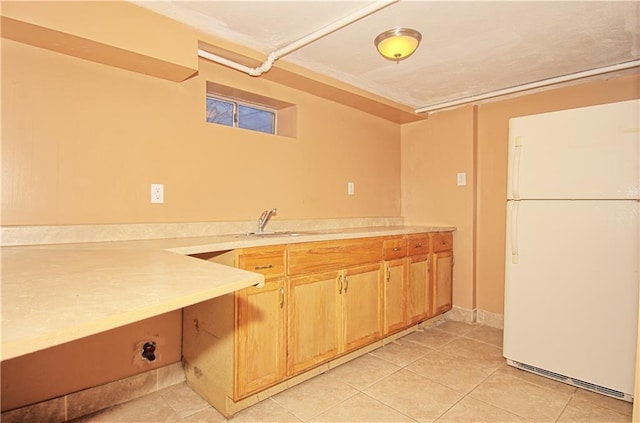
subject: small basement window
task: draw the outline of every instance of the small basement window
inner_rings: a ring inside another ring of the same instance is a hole
[[[276,112],[268,109],[253,105],[243,104],[239,102],[210,95],[207,95],[207,122],[219,124],[272,134],[275,134],[276,122]]]
[[[296,137],[296,106],[282,101],[207,81],[206,108],[206,122],[266,133],[292,137]]]

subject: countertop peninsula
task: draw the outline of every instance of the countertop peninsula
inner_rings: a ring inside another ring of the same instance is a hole
[[[175,310],[247,287],[262,284],[264,280],[262,275],[192,257],[189,255],[250,247],[283,244],[455,230],[452,226],[394,226],[299,232],[292,236],[274,234],[258,237],[240,234],[148,240],[35,245],[2,247],[2,360],[6,360],[118,327]]]

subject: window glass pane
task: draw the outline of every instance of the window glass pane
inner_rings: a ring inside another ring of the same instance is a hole
[[[210,97],[207,97],[207,107],[206,116],[207,122],[220,124],[229,126],[233,126],[233,114],[234,104],[231,102],[221,100]]]
[[[255,108],[244,105],[239,105],[239,122],[238,126],[241,128],[273,134],[275,133],[275,113],[270,111]]]

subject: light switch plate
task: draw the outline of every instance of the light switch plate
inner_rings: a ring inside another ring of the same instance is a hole
[[[466,173],[462,172],[463,173],[457,173],[457,186],[465,186],[466,184]]]
[[[347,187],[347,194],[350,195],[354,195],[354,183],[352,182],[348,182]]]

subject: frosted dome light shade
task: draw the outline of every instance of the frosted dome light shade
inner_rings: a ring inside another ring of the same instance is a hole
[[[387,59],[398,62],[405,59],[415,52],[422,38],[420,33],[416,30],[404,28],[399,28],[386,31],[377,36],[374,42],[380,54]]]

